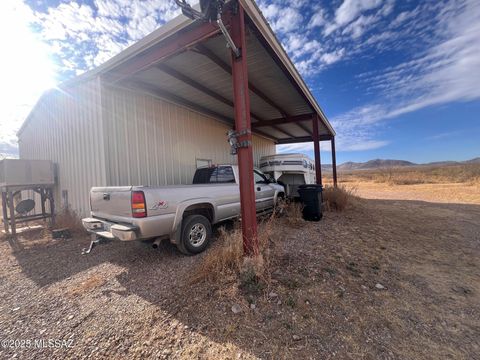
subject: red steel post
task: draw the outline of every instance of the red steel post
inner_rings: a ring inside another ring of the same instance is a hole
[[[336,158],[335,139],[335,138],[336,137],[332,136],[331,140],[331,144],[332,162],[332,170],[334,187],[337,187],[337,177]]]
[[[239,142],[245,141],[249,141],[248,147],[242,147],[238,148],[238,153],[239,179],[242,225],[243,245],[244,255],[253,255],[258,253],[258,247],[256,213],[255,196],[253,169],[253,157],[251,127],[249,90],[248,83],[245,31],[244,10],[240,4],[237,13],[233,16],[231,26],[231,35],[235,45],[241,50],[241,54],[237,59],[232,50],[232,72],[234,97],[235,129],[237,133],[245,133],[238,138]]]
[[[322,185],[321,161],[320,154],[320,144],[319,137],[318,120],[319,122],[318,116],[314,116],[312,120],[313,133],[312,135],[314,146],[315,168],[316,178],[316,182],[317,184]]]

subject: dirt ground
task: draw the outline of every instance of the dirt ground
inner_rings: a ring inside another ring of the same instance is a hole
[[[88,257],[79,254],[88,243],[88,237],[77,237],[71,240],[53,240],[43,233],[31,233],[15,240],[0,239],[0,357],[29,359],[98,358],[247,359],[251,358],[282,359],[480,359],[480,201],[461,201],[455,198],[448,203],[435,202],[434,194],[418,196],[412,187],[398,187],[383,193],[367,184],[357,193],[371,199],[361,199],[343,213],[328,212],[319,223],[303,223],[299,228],[288,227],[284,218],[278,221],[272,256],[271,280],[256,292],[239,290],[237,279],[232,276],[212,284],[190,283],[203,256],[185,257],[167,242],[156,251],[144,243],[110,243],[96,249]],[[26,343],[41,340],[36,348]],[[56,344],[48,339],[64,341]]]
[[[353,180],[344,184],[350,187],[357,189],[356,193],[363,198],[372,199],[407,200],[418,200],[437,203],[477,204],[480,204],[480,184],[451,183],[431,184],[397,185],[390,185],[381,183]]]

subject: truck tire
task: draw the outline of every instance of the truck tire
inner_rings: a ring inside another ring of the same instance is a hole
[[[177,247],[182,253],[191,254],[197,254],[205,250],[209,244],[212,234],[211,223],[204,215],[190,215],[182,220],[182,229],[180,243]]]

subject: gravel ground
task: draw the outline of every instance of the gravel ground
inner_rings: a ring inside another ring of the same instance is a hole
[[[343,213],[327,213],[320,223],[304,223],[300,228],[289,228],[283,218],[277,222],[278,235],[272,253],[271,281],[256,293],[246,294],[239,289],[237,277],[227,276],[212,284],[191,284],[191,278],[203,256],[185,257],[167,242],[156,251],[145,243],[111,243],[97,248],[88,256],[80,256],[81,248],[88,244],[88,237],[78,236],[71,240],[53,240],[43,232],[31,232],[15,241],[0,239],[0,357],[29,359],[92,358],[195,358],[236,359],[240,358],[293,359],[301,358],[430,359],[480,359],[480,205],[437,204],[417,201],[359,200],[357,204]]]

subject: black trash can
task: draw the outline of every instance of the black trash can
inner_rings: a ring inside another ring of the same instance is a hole
[[[311,184],[299,185],[298,191],[303,207],[303,218],[308,221],[319,221],[322,217],[322,185]]]

